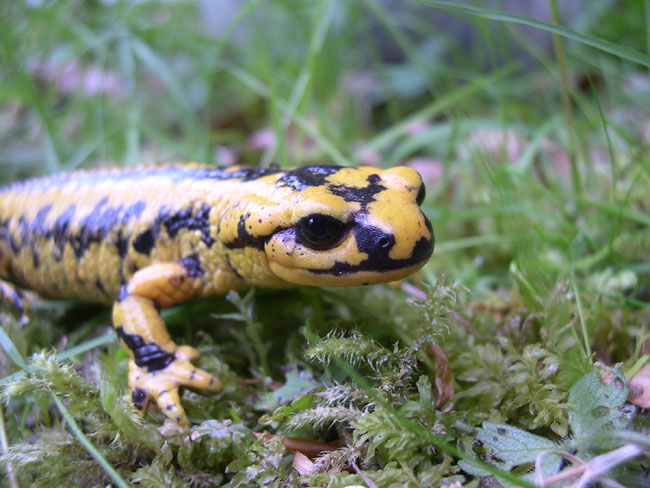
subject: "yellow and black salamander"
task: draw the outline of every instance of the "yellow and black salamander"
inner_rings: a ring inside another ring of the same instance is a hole
[[[181,385],[218,392],[221,381],[190,363],[199,356],[194,347],[175,345],[165,327],[158,310],[195,297],[218,294],[251,286],[278,287],[301,285],[330,286],[358,286],[398,280],[418,270],[431,257],[434,241],[432,226],[420,209],[425,190],[418,172],[404,166],[386,170],[318,165],[289,170],[212,166],[195,163],[76,172],[15,183],[0,190],[0,276],[20,287],[36,291],[44,297],[76,299],[113,305],[113,325],[130,357],[129,382],[133,403],[142,410],[152,398],[168,418],[185,426],[188,422],[177,393]],[[3,293],[11,295],[9,286],[2,284]]]

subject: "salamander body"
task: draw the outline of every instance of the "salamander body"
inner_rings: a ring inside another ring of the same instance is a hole
[[[142,409],[153,398],[168,418],[185,425],[188,421],[178,399],[178,387],[189,386],[216,391],[220,388],[219,380],[190,364],[199,354],[193,347],[176,345],[169,337],[158,310],[192,298],[242,289],[251,285],[276,288],[300,285],[331,286],[356,286],[391,281],[405,277],[420,268],[432,254],[434,238],[431,226],[419,207],[425,193],[420,176],[411,168],[399,167],[386,170],[364,167],[311,166],[288,170],[236,167],[222,168],[198,164],[170,165],[76,172],[12,184],[0,190],[0,277],[50,298],[70,298],[113,305],[113,324],[131,359],[129,381],[134,405]]]

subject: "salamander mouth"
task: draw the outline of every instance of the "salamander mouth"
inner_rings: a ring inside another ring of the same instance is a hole
[[[418,265],[422,266],[428,261],[433,252],[433,244],[429,242],[428,250],[422,252],[414,253],[414,256],[406,259],[378,260],[371,257],[356,265],[338,261],[331,267],[327,269],[306,269],[311,273],[317,275],[329,275],[340,276],[362,272],[376,272],[380,273],[410,268]]]
[[[382,268],[377,268],[365,266],[361,262],[358,266],[340,265],[324,270],[311,269],[295,267],[286,267],[274,262],[270,263],[271,269],[277,276],[290,283],[311,286],[359,286],[391,282],[405,278],[418,270],[425,265],[431,255],[430,251],[427,255],[417,260],[410,259],[408,264],[403,260],[398,260],[390,266]]]
[[[274,263],[270,263],[272,272],[284,280],[295,285],[315,286],[354,286],[375,285],[400,280],[414,273],[427,263],[428,258],[426,258],[414,263],[410,266],[381,271],[375,269],[371,269],[355,271],[345,271],[317,270],[316,275],[312,270],[301,268],[288,268]],[[325,273],[321,271],[330,271]]]

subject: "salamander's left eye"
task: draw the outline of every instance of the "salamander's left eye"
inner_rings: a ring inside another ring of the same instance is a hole
[[[426,194],[426,192],[424,184],[422,184],[419,189],[418,193],[416,197],[416,202],[418,206],[421,206],[425,198]]]
[[[320,250],[331,248],[341,241],[345,234],[347,227],[344,223],[330,216],[319,214],[312,214],[301,219],[296,225],[296,231],[297,239],[303,244],[311,249]]]

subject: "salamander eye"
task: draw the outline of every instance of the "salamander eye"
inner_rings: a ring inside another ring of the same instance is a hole
[[[416,197],[416,202],[418,206],[421,206],[425,198],[426,194],[426,192],[424,184],[422,184],[419,189],[418,193]]]
[[[296,225],[296,231],[297,239],[303,244],[311,249],[322,250],[330,248],[340,242],[344,235],[347,227],[344,223],[330,216],[319,214],[312,214],[301,219]]]

